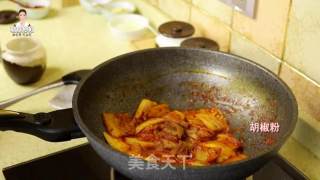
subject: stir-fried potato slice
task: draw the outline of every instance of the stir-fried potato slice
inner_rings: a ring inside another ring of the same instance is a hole
[[[125,139],[125,140],[128,144],[133,145],[138,145],[144,147],[151,147],[155,146],[155,143],[152,142],[139,140],[138,138],[128,137],[126,138]]]
[[[169,149],[176,148],[179,144],[173,142],[165,139],[161,139],[162,144],[164,148]]]
[[[122,152],[127,152],[129,150],[130,146],[119,139],[117,138],[115,138],[110,135],[106,132],[104,132],[104,136],[107,142],[114,148]]]
[[[225,124],[224,119],[218,119],[214,114],[208,113],[198,113],[197,115],[196,113],[196,118],[200,120],[206,127],[213,131],[218,131],[222,130],[226,128],[226,122]]]
[[[209,156],[208,152],[199,150],[197,151],[196,151],[195,155],[195,159],[201,162],[207,162]]]
[[[170,112],[170,110],[168,106],[169,105],[164,104],[160,104],[158,105],[152,106],[148,111],[146,114],[148,118],[157,118],[162,117],[168,113]]]
[[[220,153],[218,157],[217,162],[220,163],[230,158],[231,157],[236,155],[232,148],[222,143],[215,141],[211,141],[207,142],[201,144],[204,146],[210,148],[216,149],[220,151]]]
[[[182,128],[179,124],[176,124],[178,123],[168,121],[168,123],[167,121],[165,125],[164,123],[164,128],[163,126],[162,131],[169,135],[175,136],[179,138],[179,140],[182,136],[184,132],[183,126]]]
[[[199,112],[192,110],[191,112],[190,110],[185,112],[185,116],[188,122],[191,126],[202,126],[204,125],[202,121],[197,118],[196,116],[198,113]]]
[[[208,163],[199,161],[196,160],[188,162],[188,165],[195,166],[205,166],[210,164]]]
[[[202,147],[197,147],[195,150],[194,157],[196,161],[208,163],[214,161],[218,156],[217,152],[213,149]]]
[[[140,145],[132,144],[130,144],[130,149],[126,152],[130,155],[133,156],[137,157],[135,156],[140,156],[142,152],[142,149]]]
[[[157,103],[149,100],[147,99],[143,99],[140,103],[137,110],[136,111],[135,115],[134,116],[135,119],[143,118],[141,117],[148,112],[151,107],[152,109],[152,107],[157,105]]]
[[[107,129],[110,134],[111,134],[115,137],[120,137],[125,133],[123,132],[122,132],[120,128],[120,124],[119,119],[116,118],[114,114],[110,113],[105,113],[103,114],[104,118],[104,122]]]
[[[155,118],[148,120],[142,123],[136,127],[136,134],[143,130],[144,129],[149,126],[153,126],[152,125],[160,123],[165,121],[164,119],[160,118]]]
[[[186,132],[188,136],[189,137],[197,141],[209,141],[207,140],[213,137],[213,135],[210,131],[210,129],[200,127],[196,127],[192,126],[190,128],[186,130]]]
[[[240,147],[241,145],[241,143],[235,138],[230,134],[218,134],[217,137],[217,141],[227,145],[228,146],[233,149],[236,149]]]
[[[111,135],[115,137],[119,137],[131,135],[135,134],[134,126],[133,122],[129,117],[127,114],[120,114],[116,116],[115,114],[111,113],[104,113],[103,115],[104,123],[108,131]]]
[[[188,127],[188,123],[185,120],[185,114],[179,111],[175,111],[177,110],[173,111],[172,111],[168,113],[164,116],[163,117],[164,119],[175,122],[176,123],[177,123],[183,127],[186,127],[184,128]]]

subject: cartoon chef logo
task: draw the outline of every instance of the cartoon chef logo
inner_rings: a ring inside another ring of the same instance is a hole
[[[20,9],[18,13],[19,22],[13,25],[10,30],[14,37],[15,36],[31,36],[31,35],[33,32],[33,27],[26,21],[27,17],[27,11],[24,9]]]

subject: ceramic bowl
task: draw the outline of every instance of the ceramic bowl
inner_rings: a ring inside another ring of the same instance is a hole
[[[112,34],[118,38],[128,40],[136,40],[144,36],[149,27],[149,23],[148,19],[143,16],[135,14],[122,14],[120,15],[115,15],[109,18],[109,26],[112,33]]]

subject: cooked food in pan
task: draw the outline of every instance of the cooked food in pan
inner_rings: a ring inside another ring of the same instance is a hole
[[[209,165],[218,163],[222,164],[245,159],[246,157],[242,150],[241,142],[230,133],[228,123],[221,111],[216,108],[180,111],[170,109],[167,104],[160,104],[144,98],[139,105],[133,117],[126,113],[111,113],[107,112],[103,113],[103,118],[106,131],[104,134],[106,141],[115,149],[133,156],[140,157],[146,160],[150,160],[150,157],[156,158],[160,163],[166,161],[169,156],[172,164],[180,165],[185,162],[187,165],[202,166]]]

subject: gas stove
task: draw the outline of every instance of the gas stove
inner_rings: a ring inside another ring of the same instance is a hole
[[[3,171],[6,180],[82,180],[130,180],[106,164],[95,152],[90,146],[89,144],[85,144],[43,157],[5,168]],[[272,179],[291,180],[301,180],[308,179],[306,176],[281,156],[277,156],[256,173],[245,179],[250,180],[268,180]]]

